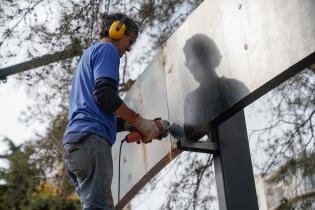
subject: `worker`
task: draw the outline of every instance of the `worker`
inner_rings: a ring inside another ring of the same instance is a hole
[[[111,186],[113,171],[111,148],[115,141],[116,136],[116,132],[125,130],[129,127],[134,127],[141,135],[141,139],[142,143],[149,143],[158,136],[159,131],[154,121],[145,119],[127,106],[119,96],[118,92],[119,82],[119,70],[120,58],[128,51],[136,40],[138,35],[138,25],[131,19],[122,13],[119,13],[108,16],[100,33],[100,39],[85,50],[77,66],[72,83],[69,103],[68,124],[64,135],[63,142],[64,148],[67,152],[64,158],[65,166],[76,191],[79,196],[83,210],[98,209],[114,209]]]

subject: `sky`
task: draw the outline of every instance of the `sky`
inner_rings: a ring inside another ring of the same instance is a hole
[[[21,79],[21,81],[16,80],[14,76],[9,76],[6,83],[0,82],[0,117],[0,154],[6,151],[6,145],[1,142],[3,138],[7,137],[14,141],[14,143],[19,145],[27,140],[34,135],[35,132],[43,132],[46,126],[34,121],[31,125],[27,125],[19,120],[22,111],[26,110],[27,106],[31,105],[35,102],[29,98],[26,93],[26,87]],[[26,49],[34,46],[34,42],[28,41],[24,36],[28,32],[20,34],[20,40],[23,40],[22,45],[18,45],[19,41],[17,38],[12,38],[6,41],[4,45],[0,49],[2,54],[6,54],[9,49],[18,55],[9,57],[0,61],[0,68],[1,68],[17,64],[29,60]],[[38,6],[33,12],[37,14],[38,20],[38,24],[43,23],[47,14],[51,14],[51,11],[47,11],[46,7]],[[34,17],[28,16],[29,18],[25,21],[20,22],[15,29],[15,31],[21,31],[28,30],[28,27],[25,27],[25,24],[29,24],[34,22]],[[52,18],[46,23],[52,30],[58,18]],[[37,51],[40,55],[46,53],[46,49],[38,47]],[[21,1],[19,5],[21,9],[29,4],[24,3],[28,1]],[[16,24],[16,20],[9,21],[6,23],[13,26]],[[42,5],[50,4],[56,6],[58,5],[53,2],[44,3]],[[0,33],[3,33],[3,28],[0,28]]]
[[[34,101],[28,98],[25,91],[25,86],[21,82],[16,80],[10,77],[6,83],[0,82],[0,117],[0,140],[6,137],[13,140],[17,145],[21,144],[34,135],[35,132],[42,132],[45,128],[43,124],[36,123],[29,125],[24,124],[19,120],[22,111],[26,109],[28,105],[33,105]],[[4,153],[7,147],[0,141],[0,154]]]

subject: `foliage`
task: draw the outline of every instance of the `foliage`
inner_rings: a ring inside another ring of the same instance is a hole
[[[307,69],[296,75],[272,91],[261,100],[256,103],[265,105],[260,110],[261,113],[266,113],[266,118],[269,122],[267,127],[260,129],[253,130],[251,135],[255,134],[259,136],[258,144],[270,158],[260,169],[262,173],[267,173],[283,165],[292,158],[297,159],[308,154],[314,153],[314,141],[315,137],[314,128],[315,100],[314,96],[315,86],[314,73]]]
[[[144,40],[145,44],[138,41],[131,52],[121,62],[121,91],[127,91],[134,81],[151,59],[159,45],[165,41],[176,28],[202,0],[174,0],[168,1],[158,0],[130,1],[106,0],[62,1],[40,0],[5,0],[0,2],[0,32],[0,57],[3,65],[11,64],[62,50],[77,45],[84,48],[88,47],[91,43],[97,40],[97,31],[102,21],[108,14],[116,12],[124,12],[140,23],[140,33],[139,40]],[[37,103],[23,111],[21,120],[30,125],[34,121],[39,121],[44,124],[48,124],[49,128],[45,134],[37,135],[21,152],[24,156],[18,158],[17,162],[31,159],[34,167],[28,168],[36,178],[32,184],[25,180],[21,180],[29,191],[21,194],[21,198],[16,201],[14,197],[6,198],[7,205],[17,202],[16,208],[20,208],[20,203],[24,198],[27,202],[23,208],[32,203],[33,207],[44,209],[48,206],[62,206],[55,196],[41,197],[35,196],[31,193],[39,189],[35,186],[46,183],[47,178],[52,179],[59,190],[59,195],[66,203],[70,200],[64,200],[74,192],[67,180],[61,157],[57,150],[66,125],[67,103],[71,80],[79,57],[72,58],[54,63],[20,74],[18,79],[28,86],[27,90],[29,95],[33,97]],[[15,169],[20,173],[24,174],[23,167],[14,168],[11,164],[8,170]],[[4,185],[0,191],[7,192],[11,189],[11,185]],[[25,148],[29,148],[30,152],[25,154]],[[24,185],[17,188],[22,191]]]
[[[134,78],[139,74],[151,59],[156,50],[156,47],[166,40],[169,36],[176,28],[201,1],[185,0],[159,1],[121,1],[114,0],[110,1],[102,0],[76,1],[53,1],[45,0],[19,1],[14,0],[1,2],[3,18],[0,18],[0,30],[9,33],[3,33],[0,37],[0,57],[5,62],[11,62],[17,58],[31,59],[44,54],[59,51],[68,47],[79,45],[84,48],[88,47],[91,43],[97,40],[97,32],[102,21],[106,18],[109,13],[118,12],[124,12],[140,23],[141,34],[139,39],[145,38],[146,42],[145,47],[141,47],[142,51],[135,52],[134,50],[122,60],[121,71],[122,90],[126,91],[133,82],[131,76]],[[67,103],[70,83],[78,58],[74,57],[73,59],[69,59],[52,64],[22,74],[18,77],[29,86],[28,91],[38,102],[36,106],[29,107],[24,113],[23,121],[30,123],[35,120],[39,120],[43,122],[47,122],[57,113],[64,110]],[[131,60],[126,58],[131,56]],[[45,109],[42,108],[44,103]]]
[[[7,138],[3,140],[9,144],[9,150],[7,154],[0,156],[8,162],[8,168],[0,168],[0,179],[3,183],[0,187],[0,209],[24,210],[33,210],[38,209],[43,210],[45,209],[50,210],[65,209],[72,210],[79,209],[80,204],[77,198],[75,199],[69,197],[70,194],[66,196],[61,194],[59,186],[50,184],[45,173],[44,169],[41,165],[43,161],[36,156],[36,151],[34,145],[28,143],[28,144],[17,146],[11,140]]]
[[[39,182],[40,176],[42,176],[41,170],[35,165],[37,164],[29,159],[33,151],[32,148],[26,147],[24,151],[21,150],[21,146],[16,146],[12,141],[8,139],[4,139],[4,141],[8,142],[10,151],[7,155],[2,155],[2,158],[9,160],[9,169],[1,169],[1,178],[5,183],[3,194],[1,194],[1,205],[3,205],[2,209],[8,209],[12,208],[16,209],[20,209],[23,207],[28,205],[28,200],[30,195],[36,190],[36,186]]]
[[[176,175],[176,179],[169,183],[168,196],[167,201],[163,204],[162,209],[213,209],[215,205],[216,197],[215,192],[213,187],[215,182],[214,177],[214,172],[212,167],[213,160],[213,156],[208,154],[201,154],[189,152],[185,152],[180,155],[179,160],[175,166]]]
[[[254,169],[257,174],[263,175],[278,174],[274,179],[278,182],[288,182],[294,185],[294,189],[291,189],[289,199],[283,201],[278,209],[294,209],[299,205],[305,205],[315,198],[304,200],[300,202],[295,202],[292,198],[298,197],[301,189],[300,183],[303,179],[307,179],[315,174],[314,159],[315,149],[315,134],[314,132],[315,126],[314,122],[315,118],[315,81],[314,72],[309,69],[305,69],[278,87],[273,90],[252,106],[258,108],[259,106],[259,111],[268,122],[266,127],[252,130],[251,137],[256,135],[257,139],[252,145],[253,149],[252,154]],[[300,181],[291,182],[294,177]]]

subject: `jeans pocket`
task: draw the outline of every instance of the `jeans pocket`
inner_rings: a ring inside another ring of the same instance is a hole
[[[74,147],[70,148],[69,153],[66,157],[65,155],[65,161],[67,169],[73,173],[79,180],[83,181],[91,172],[91,162],[92,162],[90,153],[88,148],[83,146],[79,147]]]
[[[68,143],[64,145],[64,149],[67,151],[69,152],[67,153],[71,153],[75,151],[80,149],[81,145],[82,144],[76,143]]]

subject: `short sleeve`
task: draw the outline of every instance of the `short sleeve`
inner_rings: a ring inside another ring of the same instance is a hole
[[[108,43],[103,43],[105,44],[102,44],[95,50],[93,60],[93,65],[94,81],[99,78],[102,77],[108,77],[115,80],[118,84],[119,80],[119,64],[120,60],[119,56],[118,51],[115,47]]]

